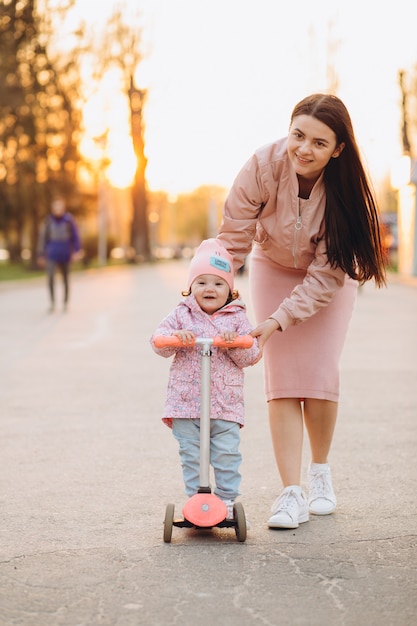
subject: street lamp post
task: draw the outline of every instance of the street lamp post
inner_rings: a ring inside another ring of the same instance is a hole
[[[106,182],[101,173],[99,174],[98,189],[98,262],[99,266],[104,266],[107,262],[107,195]]]
[[[416,167],[415,162],[406,154],[401,157],[401,159],[393,170],[391,178],[393,187],[398,190],[398,269],[399,273],[407,276],[417,275],[417,221],[416,217],[417,209],[417,196],[416,191],[417,179],[417,175],[412,173]]]
[[[94,137],[94,141],[100,150],[100,155],[97,188],[98,230],[98,262],[99,266],[103,266],[107,264],[107,235],[108,223],[107,188],[106,171],[109,161],[106,155],[108,131],[105,131],[101,136]]]

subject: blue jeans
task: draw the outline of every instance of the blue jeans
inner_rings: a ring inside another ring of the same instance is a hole
[[[63,278],[64,292],[64,304],[68,304],[69,290],[69,270],[70,262],[58,262],[51,259],[47,259],[46,263],[46,267],[51,304],[53,305],[55,301],[55,272],[57,267],[61,273]]]
[[[241,480],[239,469],[242,458],[239,451],[240,439],[240,425],[235,422],[217,419],[210,419],[210,463],[214,471],[215,485],[214,494],[224,500],[235,500],[240,493],[239,488]],[[172,431],[179,444],[179,451],[186,494],[190,497],[198,492],[200,475],[200,419],[174,418],[172,422]]]

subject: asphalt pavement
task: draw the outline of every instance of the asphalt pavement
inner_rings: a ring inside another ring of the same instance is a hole
[[[245,542],[238,542],[233,529],[197,530],[174,528],[171,543],[163,543],[163,520],[167,503],[174,503],[179,514],[185,501],[176,443],[161,418],[170,361],[157,356],[150,348],[149,337],[158,323],[178,301],[189,270],[185,261],[102,269],[73,274],[70,310],[49,314],[45,279],[0,284],[0,626],[278,626],[410,626],[417,623],[417,280],[391,277],[387,289],[377,290],[370,284],[360,290],[342,361],[342,398],[330,461],[339,504],[335,515],[313,518],[295,530],[271,530],[266,527],[270,507],[281,488],[270,443],[261,363],[246,370],[246,425],[242,432],[242,503],[251,526]],[[236,280],[252,318],[246,274]],[[304,471],[310,457],[305,449]]]

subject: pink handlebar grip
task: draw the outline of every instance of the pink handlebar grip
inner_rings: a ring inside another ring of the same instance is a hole
[[[171,336],[159,335],[154,337],[153,342],[156,348],[177,347],[193,347],[195,344],[195,339],[185,344],[176,336]]]
[[[253,344],[253,337],[250,335],[237,336],[233,341],[229,342],[218,336],[208,339],[213,346],[227,349],[230,348],[250,348]],[[176,336],[171,336],[159,335],[154,337],[153,342],[156,348],[177,347],[194,347],[198,343],[203,343],[202,339],[194,339],[186,344],[185,344]]]
[[[226,341],[220,337],[213,337],[213,344],[215,347],[226,348],[248,348],[252,347],[254,339],[251,335],[245,335],[241,336],[238,336],[231,342]]]

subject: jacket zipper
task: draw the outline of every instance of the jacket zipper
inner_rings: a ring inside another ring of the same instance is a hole
[[[294,226],[295,232],[294,231],[293,247],[293,251],[294,269],[298,269],[297,253],[298,233],[302,228],[302,223],[300,207],[300,200],[301,199],[297,198],[297,218]]]

